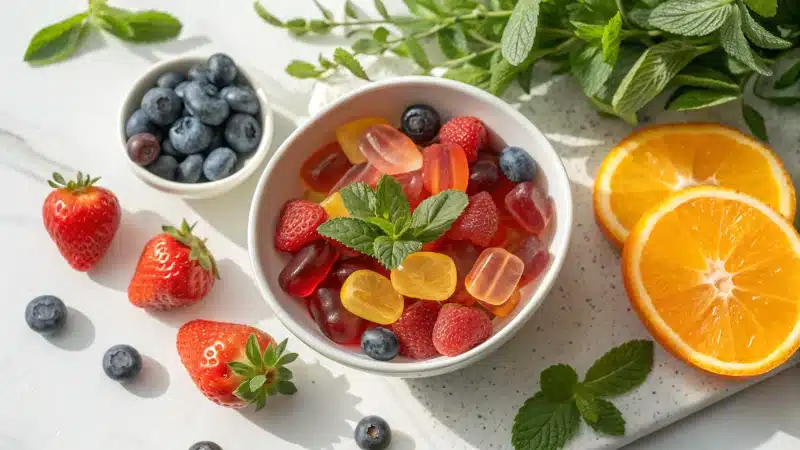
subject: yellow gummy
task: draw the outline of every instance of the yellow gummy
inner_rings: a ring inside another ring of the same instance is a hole
[[[305,190],[303,194],[304,199],[315,203],[319,203],[326,199],[326,194],[310,190]]]
[[[339,192],[334,193],[323,200],[320,204],[326,212],[329,219],[333,218],[342,217],[348,217],[349,213],[344,204]]]
[[[370,270],[359,270],[354,272],[345,280],[340,292],[340,297],[343,307],[355,315],[372,322],[384,325],[392,324],[400,318],[404,307],[404,298],[395,291],[390,280],[378,273]]]
[[[418,252],[408,255],[399,267],[391,270],[391,277],[392,285],[396,291],[405,296],[427,300],[444,301],[451,297],[455,291],[457,284],[457,270],[454,262],[448,255],[432,252]]]
[[[336,129],[336,137],[342,149],[349,161],[353,164],[358,164],[366,161],[365,157],[361,152],[359,148],[359,140],[368,128],[374,125],[381,124],[388,124],[388,121],[380,117],[368,117],[349,122],[341,126]]]

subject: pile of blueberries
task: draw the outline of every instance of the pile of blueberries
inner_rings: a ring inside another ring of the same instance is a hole
[[[139,165],[144,166],[152,173],[162,178],[183,183],[194,183],[220,180],[234,173],[239,156],[253,152],[257,148],[262,136],[262,129],[258,119],[259,101],[252,87],[241,82],[235,62],[226,54],[214,54],[205,62],[191,67],[187,73],[167,72],[159,77],[155,86],[143,96],[140,107],[127,120],[125,130],[127,140],[126,149],[130,158]]]

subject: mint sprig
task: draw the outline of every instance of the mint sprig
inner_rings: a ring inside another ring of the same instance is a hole
[[[412,214],[401,185],[391,176],[384,175],[380,180],[375,191],[366,183],[356,182],[342,188],[339,192],[350,217],[331,219],[320,225],[317,230],[321,235],[335,240],[348,247],[375,258],[388,269],[392,269],[400,265],[407,255],[421,250],[423,243],[432,241],[444,234],[465,209],[468,203],[468,197],[464,192],[453,190],[444,191],[423,201]]]
[[[653,366],[653,342],[646,340],[633,340],[614,348],[597,360],[587,372],[583,382],[579,382],[575,369],[565,364],[558,364],[545,369],[540,376],[540,390],[525,402],[516,415],[512,429],[512,444],[516,450],[555,450],[563,448],[579,429],[581,418],[597,432],[614,436],[625,435],[625,422],[620,411],[607,398],[627,393],[643,383]]]

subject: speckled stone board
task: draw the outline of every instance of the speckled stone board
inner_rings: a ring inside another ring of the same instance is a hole
[[[510,449],[510,433],[516,411],[523,402],[538,389],[540,371],[554,363],[569,363],[582,375],[596,359],[612,347],[630,340],[650,337],[631,308],[623,288],[620,270],[620,254],[604,239],[593,218],[591,190],[598,167],[609,149],[633,130],[621,121],[600,117],[588,103],[577,85],[568,77],[552,78],[543,70],[530,95],[514,90],[505,97],[541,129],[561,156],[571,179],[575,205],[575,225],[567,261],[549,297],[522,330],[505,346],[484,360],[462,371],[434,378],[403,381],[426,410],[414,420],[449,429],[463,439],[464,443],[453,443],[450,433],[425,435],[425,439],[441,448]],[[616,449],[745,388],[759,380],[735,381],[709,375],[692,368],[656,346],[654,370],[642,387],[614,401],[626,420],[626,434],[623,438],[600,437],[583,424],[578,436],[566,447],[573,450]],[[787,110],[779,110],[748,99],[765,114],[771,142],[795,180],[800,166],[800,127],[788,126],[797,123],[798,116]],[[663,111],[663,97],[641,114],[642,124],[700,121],[718,122],[745,129],[737,103],[704,111],[681,113]],[[340,87],[317,89],[312,99],[312,110],[348,89]],[[400,64],[386,69],[380,62],[369,71],[379,78],[403,71]],[[349,89],[361,82],[347,82]]]

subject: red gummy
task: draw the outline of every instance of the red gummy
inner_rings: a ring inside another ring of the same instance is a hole
[[[549,263],[550,257],[547,245],[535,236],[528,236],[513,253],[517,256],[524,262],[525,266],[522,276],[519,282],[519,286],[524,286],[533,281],[542,273]]]
[[[439,354],[433,342],[433,331],[439,312],[443,308],[439,302],[433,301],[420,300],[406,307],[398,321],[391,325],[391,329],[396,335],[400,344],[400,354],[407,357],[418,360],[433,357]]]
[[[323,239],[339,251],[341,258],[353,258],[363,254],[350,248],[338,241],[332,238],[326,236],[322,236]]]
[[[487,132],[484,125],[478,118],[470,116],[461,116],[452,118],[441,127],[439,134],[439,141],[443,143],[452,143],[460,145],[463,149],[469,163],[476,162],[478,151],[487,144]]]
[[[438,251],[451,257],[455,264],[457,271],[457,284],[455,292],[447,301],[454,302],[469,306],[476,303],[477,299],[470,295],[466,289],[464,283],[466,276],[470,271],[480,253],[478,249],[468,241],[446,241],[439,247]]]
[[[375,259],[365,255],[361,255],[351,259],[338,261],[333,267],[328,278],[330,282],[339,287],[343,284],[348,277],[354,272],[358,270],[371,270],[380,273],[388,278],[390,275],[388,270]]]
[[[446,237],[443,235],[437,239],[423,244],[421,251],[434,252],[438,251],[438,250],[446,240]]]
[[[329,192],[331,194],[352,183],[357,182],[363,182],[375,188],[382,175],[383,174],[370,164],[366,163],[361,163],[351,167],[339,180]]]
[[[277,250],[285,252],[296,252],[311,242],[320,239],[316,228],[327,220],[327,213],[320,205],[306,200],[290,200],[282,207],[275,237],[275,246]]]
[[[467,190],[467,194],[473,195],[482,191],[491,191],[498,182],[501,177],[500,170],[494,161],[480,159],[471,166],[470,170]]]
[[[304,298],[311,294],[327,276],[339,256],[338,251],[324,240],[319,240],[311,243],[297,252],[280,273],[278,279],[280,287],[288,294],[295,297]]]
[[[464,353],[482,343],[490,337],[492,330],[492,325],[489,316],[479,308],[452,303],[448,303],[442,307],[433,329],[433,344],[437,351],[443,355],[452,357]]]
[[[318,287],[307,300],[307,309],[323,333],[330,339],[336,343],[346,345],[359,343],[363,332],[368,325],[367,321],[351,313],[344,308],[340,299],[340,289],[336,287]]]
[[[488,246],[489,247],[496,247],[505,248],[509,241],[508,238],[508,232],[507,228],[502,219],[498,222],[498,229]]]
[[[469,167],[465,152],[459,145],[452,143],[442,143],[428,146],[423,153],[423,180],[425,189],[433,194],[437,194],[442,191],[452,189],[466,191],[469,179]]]
[[[489,245],[497,231],[499,221],[497,208],[490,194],[486,192],[482,192],[470,197],[468,206],[461,215],[451,226],[446,235],[449,239],[456,240],[467,240],[481,247],[486,247]]]
[[[506,210],[505,203],[505,199],[508,193],[516,187],[515,183],[509,180],[504,175],[500,175],[497,182],[492,189],[490,193],[498,209],[500,216],[510,216],[510,213]]]
[[[506,209],[516,220],[520,227],[532,234],[536,235],[542,232],[547,226],[552,216],[552,206],[550,200],[539,187],[530,182],[524,182],[519,184],[506,195],[505,202]]]
[[[317,150],[308,157],[303,163],[300,169],[300,177],[302,182],[309,190],[319,192],[326,192],[330,191],[352,166],[352,165],[343,152],[338,141],[333,141]]]
[[[416,208],[429,194],[425,191],[424,187],[422,170],[419,170],[393,176],[397,182],[401,185],[404,193],[409,204],[412,209]]]

